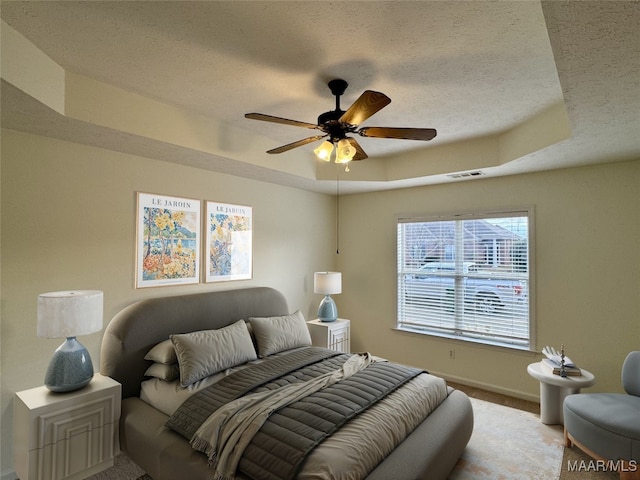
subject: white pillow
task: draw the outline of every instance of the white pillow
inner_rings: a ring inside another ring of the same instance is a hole
[[[171,416],[185,400],[195,393],[217,382],[224,377],[226,372],[220,372],[220,373],[207,377],[185,388],[181,386],[178,380],[174,381],[163,381],[157,378],[151,378],[146,380],[141,383],[140,399],[169,416]]]
[[[311,337],[303,315],[299,310],[294,313],[286,316],[262,317],[251,317],[249,320],[258,348],[258,354],[260,358],[276,353],[298,347],[307,346],[311,346]]]
[[[180,383],[184,388],[201,379],[231,367],[239,365],[256,359],[256,352],[244,319],[221,329],[194,332],[186,334],[177,334],[169,336],[175,348],[178,360],[180,372]]]
[[[180,377],[179,367],[178,363],[171,364],[153,363],[145,372],[144,376],[154,377],[166,381],[172,381]]]
[[[166,364],[172,364],[177,363],[177,358],[176,354],[175,349],[170,339],[166,340],[155,345],[145,356],[144,359],[153,361],[157,363]]]

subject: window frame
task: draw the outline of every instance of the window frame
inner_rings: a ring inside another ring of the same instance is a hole
[[[492,210],[479,210],[434,214],[400,214],[396,216],[395,226],[396,230],[395,238],[396,244],[396,316],[394,330],[404,332],[443,338],[453,339],[486,346],[504,348],[519,351],[536,351],[536,332],[535,309],[536,300],[535,285],[535,210],[533,206],[526,206],[522,207],[511,207]],[[438,329],[434,327],[413,327],[401,324],[401,309],[406,307],[406,302],[401,303],[402,286],[401,281],[403,274],[400,263],[400,237],[399,228],[402,223],[437,222],[464,220],[518,217],[519,216],[528,218],[527,238],[528,246],[528,281],[527,285],[528,321],[529,327],[528,334],[529,340],[528,345],[514,344],[467,333],[457,333],[451,328]]]

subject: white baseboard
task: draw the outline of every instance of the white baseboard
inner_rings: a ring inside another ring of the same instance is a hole
[[[528,393],[516,390],[508,389],[494,385],[471,380],[467,378],[448,375],[430,371],[434,375],[445,379],[445,380],[480,389],[529,401],[539,403],[540,399],[539,395],[532,395]]]

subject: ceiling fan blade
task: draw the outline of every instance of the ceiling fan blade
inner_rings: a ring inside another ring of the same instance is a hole
[[[437,135],[437,131],[435,129],[415,128],[401,128],[379,127],[362,127],[357,133],[364,137],[384,138],[401,139],[418,140],[427,141],[432,139]]]
[[[391,99],[382,93],[369,90],[367,90],[359,97],[339,119],[340,123],[345,123],[353,125],[359,125],[367,119],[390,103]]]
[[[326,137],[326,135],[319,135],[310,137],[279,147],[270,150],[265,153],[272,154],[276,154],[283,153],[292,149],[308,144]]]
[[[353,138],[349,137],[347,139],[350,144],[356,149],[356,152],[355,156],[351,159],[354,160],[352,161],[363,160],[369,157],[368,156],[357,141]]]
[[[302,127],[312,129],[317,129],[318,125],[305,122],[278,117],[273,116],[264,114],[256,113],[249,113],[245,114],[245,118],[251,119],[283,124],[294,126]]]

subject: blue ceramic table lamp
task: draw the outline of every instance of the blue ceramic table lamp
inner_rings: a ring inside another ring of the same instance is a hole
[[[314,292],[325,295],[319,306],[318,313],[318,318],[323,322],[332,322],[337,320],[338,316],[336,304],[330,296],[332,294],[341,294],[341,272],[314,272]]]
[[[56,350],[50,363],[45,378],[45,387],[54,392],[70,392],[84,387],[90,382],[94,374],[92,362],[89,353],[84,346],[75,339],[76,335],[84,335],[100,331],[103,325],[103,292],[90,290],[53,292],[40,294],[38,298],[38,313],[37,336],[48,338],[61,338],[66,337],[66,341]]]

